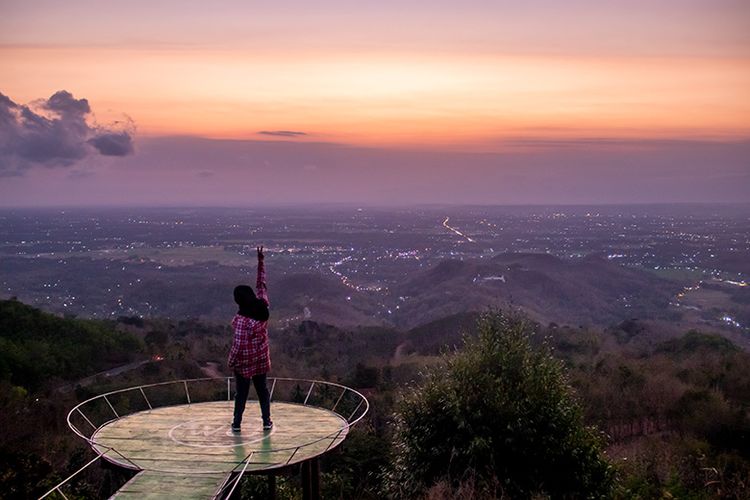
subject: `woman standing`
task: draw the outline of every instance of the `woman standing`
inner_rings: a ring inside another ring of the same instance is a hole
[[[257,250],[258,267],[256,288],[257,296],[251,287],[246,285],[237,286],[234,290],[234,299],[240,308],[231,323],[234,330],[233,343],[228,356],[228,366],[233,370],[236,382],[236,390],[233,422],[231,426],[233,432],[240,432],[243,413],[245,409],[251,380],[255,388],[259,400],[264,430],[270,430],[273,426],[270,416],[270,397],[267,385],[267,375],[271,367],[268,340],[267,322],[269,317],[269,304],[265,279],[265,273],[263,247],[259,246]]]

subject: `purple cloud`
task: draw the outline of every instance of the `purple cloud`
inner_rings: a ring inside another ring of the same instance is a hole
[[[86,141],[96,148],[99,153],[106,156],[125,156],[134,152],[132,137],[126,132],[104,132]]]
[[[128,124],[127,130],[99,126],[92,124],[91,109],[87,99],[77,99],[69,92],[63,90],[55,93],[48,99],[41,99],[27,105],[19,105],[0,92],[0,176],[20,175],[35,164],[49,167],[73,165],[84,158],[95,153],[110,156],[125,156],[133,152],[132,123]]]

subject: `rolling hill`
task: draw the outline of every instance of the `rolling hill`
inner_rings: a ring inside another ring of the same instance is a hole
[[[490,307],[513,307],[522,309],[537,321],[578,324],[611,324],[630,317],[648,316],[656,319],[668,314],[667,307],[675,289],[674,284],[641,270],[626,268],[599,257],[566,260],[545,254],[521,254],[507,253],[489,259],[467,260],[447,260],[408,279],[394,291],[401,305],[393,321],[400,327],[411,328],[450,315],[468,311],[480,311]]]

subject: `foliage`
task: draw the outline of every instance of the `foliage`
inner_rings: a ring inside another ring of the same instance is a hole
[[[573,384],[585,405],[586,418],[607,432],[610,444],[607,451],[618,471],[619,481],[616,497],[630,499],[663,498],[746,498],[750,480],[750,416],[748,405],[750,398],[750,355],[724,337],[692,330],[683,335],[667,334],[652,325],[638,331],[633,338],[641,348],[624,347],[614,342],[617,332],[603,332],[603,345],[618,346],[599,353],[561,352],[570,369]],[[661,338],[662,342],[643,342],[644,338]],[[581,329],[575,336],[585,338],[588,334]]]
[[[472,316],[463,313],[404,332],[378,327],[344,329],[308,321],[271,332],[274,375],[332,380],[365,388],[372,407],[366,419],[355,427],[341,447],[321,460],[321,489],[325,498],[382,498],[384,490],[393,497],[417,490],[423,498],[481,498],[501,495],[524,498],[528,492],[559,497],[567,494],[550,488],[547,470],[537,473],[541,461],[559,457],[532,456],[527,464],[523,449],[569,450],[576,438],[596,448],[596,437],[584,429],[565,441],[565,425],[580,426],[559,362],[563,364],[582,405],[585,423],[596,425],[609,435],[607,453],[618,475],[614,498],[747,498],[750,478],[750,354],[721,336],[693,330],[684,335],[676,326],[633,318],[607,330],[551,324],[545,330],[514,317],[484,318],[480,328],[471,328],[462,353],[442,359],[433,354],[453,348]],[[0,303],[0,427],[7,429],[0,440],[0,497],[37,497],[93,456],[65,426],[65,414],[78,400],[113,389],[151,382],[204,376],[200,366],[209,361],[224,363],[231,338],[229,327],[191,320],[145,319],[142,328],[132,319],[122,318],[116,323],[50,316],[12,300]],[[77,380],[98,371],[129,362],[133,353],[144,348],[165,358],[112,376],[83,379],[75,392],[58,391],[63,379]],[[394,404],[405,391],[403,406],[421,400],[419,411],[438,412],[415,423],[436,430],[432,438],[404,432],[404,412],[398,411],[399,425],[394,425]],[[124,480],[97,466],[65,493],[80,497],[95,497],[108,480],[114,488]],[[278,498],[301,498],[299,480],[293,475],[277,480]],[[417,481],[398,470],[415,461],[434,477]],[[242,485],[249,498],[265,498],[263,478]],[[569,465],[552,471],[593,482]],[[405,437],[423,447],[403,455]],[[527,490],[515,484],[523,474],[534,476]],[[308,386],[294,387],[291,396],[302,402]],[[427,379],[413,391],[403,388],[408,381]],[[574,457],[579,463],[603,463],[583,454]],[[540,438],[545,433],[557,436],[558,443]],[[416,458],[437,455],[433,471],[431,461]],[[567,495],[587,496],[581,489]],[[608,481],[612,472],[601,473]]]
[[[380,377],[380,372],[377,367],[367,366],[362,363],[357,363],[354,374],[350,382],[350,385],[355,388],[371,388],[379,385]]]
[[[102,322],[57,317],[13,300],[0,301],[0,380],[5,380],[32,391],[39,389],[49,378],[76,379],[119,363],[124,363],[132,359],[134,354],[142,351],[142,343],[133,335],[123,332],[115,332],[112,327]]]
[[[705,334],[695,330],[691,330],[681,337],[662,343],[658,348],[656,352],[680,354],[692,354],[696,352],[709,352],[726,353],[739,351],[739,348],[726,338],[718,335]]]
[[[584,425],[581,410],[566,381],[561,365],[544,345],[533,349],[530,340],[534,330],[532,324],[523,318],[501,313],[487,313],[477,324],[478,336],[466,340],[463,351],[445,358],[442,365],[430,371],[423,384],[410,390],[398,407],[393,462],[386,475],[386,490],[390,496],[408,498],[424,494],[431,485],[446,480],[456,488],[470,478],[477,489],[491,496],[506,494],[514,498],[542,494],[558,498],[595,498],[607,496],[611,489],[613,477],[611,467],[601,456],[601,442],[596,432]]]
[[[351,429],[340,449],[333,453],[325,455],[322,460],[321,468],[323,472],[321,480],[323,498],[342,499],[356,498],[361,499],[376,499],[380,498],[378,489],[380,477],[377,473],[385,467],[389,458],[389,443],[387,439],[365,421]]]
[[[18,451],[0,450],[0,498],[34,498],[43,494],[60,479],[53,474],[53,469],[49,462],[34,454]]]
[[[253,475],[247,474],[242,479],[239,489],[239,495],[233,495],[232,498],[240,498],[243,500],[263,500],[271,498],[269,487],[269,478],[265,475]],[[277,475],[275,487],[275,498],[278,500],[296,500],[301,497],[300,490],[294,479],[283,475]]]

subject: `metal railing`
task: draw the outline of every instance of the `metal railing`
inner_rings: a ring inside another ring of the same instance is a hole
[[[114,448],[96,441],[97,432],[107,424],[136,413],[168,407],[218,401],[232,401],[233,377],[186,379],[143,385],[108,392],[83,401],[70,410],[67,416],[68,425],[74,433],[86,441],[98,455],[39,499],[56,493],[67,499],[61,488],[93,463],[101,459],[135,470],[149,470],[167,473],[185,473],[185,470],[176,471],[144,466],[127,457]],[[265,465],[253,470],[264,470],[289,465],[300,450],[330,440],[324,449],[308,458],[319,456],[340,444],[350,428],[362,419],[369,410],[369,402],[360,392],[340,384],[319,380],[269,377],[271,401],[279,401],[328,410],[342,419],[344,425],[335,431],[300,444],[284,448],[261,450],[264,456],[286,452],[290,452],[285,460],[255,465]],[[252,458],[260,450],[252,450],[231,470],[216,471],[192,470],[193,474],[239,473],[236,478],[226,482],[216,494],[215,498],[223,494],[224,490],[231,485],[230,495],[252,463]],[[116,459],[115,455],[125,461]]]

